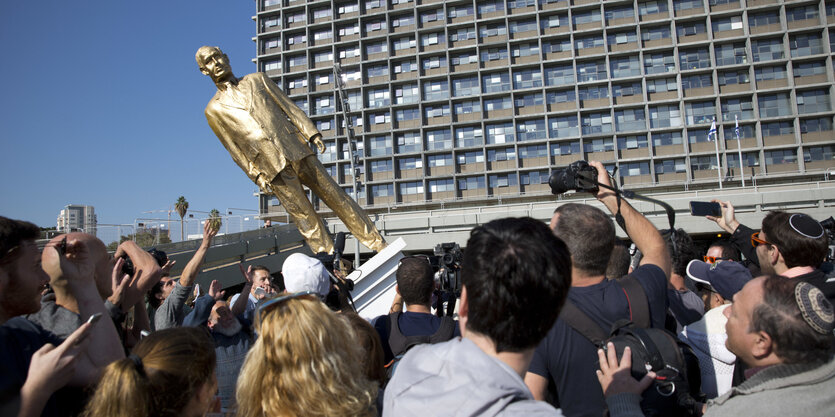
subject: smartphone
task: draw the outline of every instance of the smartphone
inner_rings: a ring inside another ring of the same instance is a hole
[[[258,296],[262,296],[266,295],[266,290],[265,290],[261,287],[257,287],[255,291],[255,295]]]
[[[98,320],[100,320],[103,314],[99,312],[92,315],[91,315],[87,321],[87,323],[95,324]]]
[[[712,216],[717,217],[721,216],[721,208],[719,203],[713,202],[707,202],[691,201],[690,206],[691,216]]]

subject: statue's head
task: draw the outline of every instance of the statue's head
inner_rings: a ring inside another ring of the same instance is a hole
[[[210,76],[215,83],[221,82],[234,76],[232,72],[228,57],[218,47],[210,46],[202,46],[197,50],[195,57],[201,72],[206,75]]]

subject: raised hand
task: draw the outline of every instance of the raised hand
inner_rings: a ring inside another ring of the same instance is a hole
[[[735,210],[730,201],[723,201],[715,199],[710,201],[720,204],[722,215],[722,217],[706,216],[707,219],[716,222],[719,226],[722,229],[729,233],[733,233],[739,225],[739,223],[735,218]]]
[[[213,280],[210,284],[208,291],[208,295],[215,299],[217,301],[222,300],[226,292],[221,290],[221,286],[218,280]]]
[[[127,287],[131,284],[132,279],[129,275],[121,273],[124,262],[124,258],[118,258],[113,269],[111,279],[112,293],[110,297],[108,297],[108,301],[115,306],[120,306]]]

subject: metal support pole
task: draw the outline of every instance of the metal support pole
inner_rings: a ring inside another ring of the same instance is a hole
[[[344,90],[344,84],[342,78],[341,64],[337,63],[334,66],[334,74],[335,82],[339,95],[346,131],[347,140],[349,147],[352,178],[352,197],[359,205],[358,194],[358,180],[359,170],[357,166],[360,161],[360,156],[356,150],[354,132],[352,121],[350,117],[350,106],[348,100],[347,94]],[[355,242],[354,255],[354,268],[360,267],[360,244],[358,238],[354,236]]]

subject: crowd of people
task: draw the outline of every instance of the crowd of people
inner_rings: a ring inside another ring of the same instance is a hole
[[[173,264],[126,240],[111,256],[98,238],[80,233],[61,234],[38,249],[39,228],[31,223],[0,217],[0,416],[201,416],[209,414],[246,416],[503,415],[638,416],[835,415],[834,313],[835,279],[828,263],[828,232],[807,214],[775,211],[765,216],[758,232],[738,222],[731,202],[721,201],[721,217],[706,217],[731,236],[700,252],[685,230],[660,230],[627,202],[603,188],[593,193],[608,213],[592,205],[570,203],[558,205],[549,224],[532,218],[502,218],[473,228],[464,250],[456,318],[438,313],[437,275],[428,256],[416,255],[401,258],[396,273],[396,294],[390,313],[370,320],[358,316],[339,293],[345,271],[338,267],[331,272],[320,259],[297,253],[286,258],[278,281],[265,266],[241,267],[242,293],[229,295],[213,280],[204,294],[194,294],[195,283],[216,232],[206,223],[203,240],[179,277],[169,276]],[[619,220],[635,250],[617,240],[613,215]],[[593,161],[600,184],[611,184],[605,170]]]

